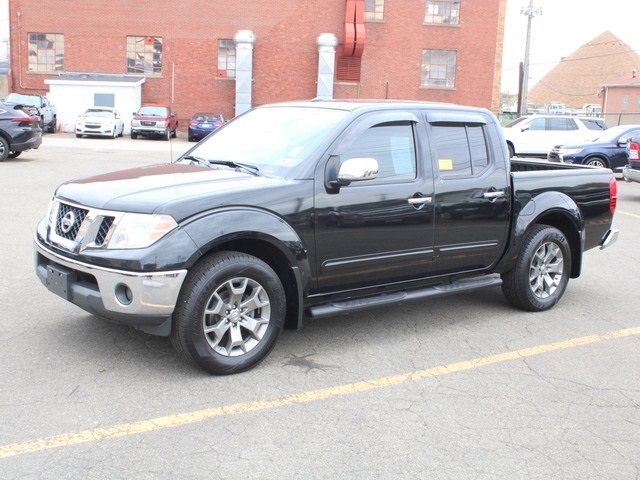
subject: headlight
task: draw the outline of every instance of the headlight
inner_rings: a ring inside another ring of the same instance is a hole
[[[561,148],[557,152],[561,155],[571,155],[580,153],[583,149],[584,148],[571,148],[567,149]]]
[[[124,213],[118,222],[106,248],[113,249],[123,249],[144,248],[149,246],[177,227],[177,224],[171,216],[165,215],[152,215],[146,214]]]
[[[141,125],[139,120],[132,120],[131,123],[132,126],[136,126],[136,127]]]

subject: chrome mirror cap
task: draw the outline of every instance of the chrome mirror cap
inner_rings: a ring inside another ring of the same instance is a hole
[[[347,185],[353,182],[365,181],[374,179],[377,177],[379,170],[379,166],[377,160],[373,158],[359,157],[345,160],[340,166],[338,177],[338,182],[343,185]]]

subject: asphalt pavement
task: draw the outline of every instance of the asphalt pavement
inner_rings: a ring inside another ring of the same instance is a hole
[[[561,304],[547,313],[526,313],[510,308],[497,288],[454,297],[416,302],[350,315],[306,322],[302,332],[285,331],[268,359],[250,372],[226,377],[209,376],[178,359],[167,340],[99,320],[46,291],[32,271],[32,238],[36,222],[44,215],[55,186],[68,179],[170,160],[191,146],[184,141],[78,139],[60,134],[46,136],[41,148],[0,164],[0,451],[0,479],[272,479],[304,478],[529,479],[639,479],[640,469],[640,185],[618,182],[620,197],[615,221],[622,233],[611,249],[587,252],[582,277],[571,281]]]

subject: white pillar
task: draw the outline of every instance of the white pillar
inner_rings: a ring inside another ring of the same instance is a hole
[[[318,60],[317,94],[316,97],[320,99],[333,99],[335,57],[335,53],[338,42],[336,35],[329,33],[323,33],[317,38],[318,52],[319,53]]]
[[[236,92],[235,114],[239,115],[251,109],[252,107],[252,69],[253,45],[255,42],[255,36],[251,30],[239,30],[235,35],[234,39],[236,46],[236,76],[235,80]]]

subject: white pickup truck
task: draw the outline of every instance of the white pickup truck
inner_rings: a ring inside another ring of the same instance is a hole
[[[599,136],[607,127],[603,119],[592,117],[583,117],[559,115],[531,115],[521,117],[502,128],[508,147],[510,156],[527,156],[546,157],[555,145],[580,143],[591,140]]]
[[[12,93],[5,98],[5,103],[20,105],[33,108],[27,108],[27,113],[31,114],[40,118],[40,125],[43,130],[51,133],[55,132],[57,121],[57,114],[56,107],[50,103],[47,97],[39,95]]]

